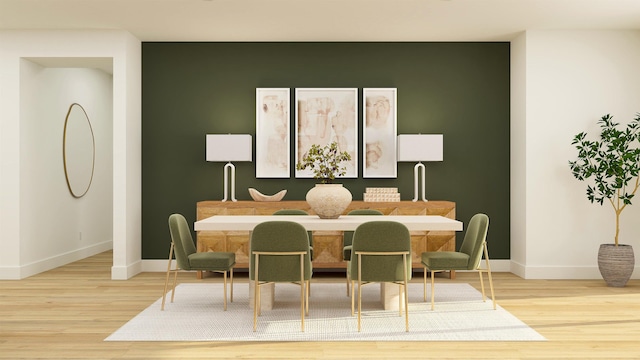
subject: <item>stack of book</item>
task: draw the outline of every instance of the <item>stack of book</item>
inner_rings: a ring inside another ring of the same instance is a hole
[[[366,191],[363,195],[363,200],[366,202],[400,202],[400,193],[398,193],[398,189],[394,187],[367,187]]]

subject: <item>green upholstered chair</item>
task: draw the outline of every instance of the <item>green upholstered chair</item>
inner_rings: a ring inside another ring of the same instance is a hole
[[[489,223],[489,217],[485,214],[480,213],[474,215],[469,222],[460,251],[455,252],[451,251],[425,252],[421,254],[421,262],[424,267],[424,302],[427,297],[426,285],[427,271],[431,271],[431,308],[434,309],[435,282],[434,277],[434,272],[456,270],[473,270],[478,271],[482,290],[483,301],[486,301],[483,277],[483,272],[487,272],[493,304],[493,308],[496,309],[496,305],[486,240]],[[483,253],[486,263],[486,268],[481,268],[480,264],[482,259]]]
[[[273,215],[309,215],[306,211],[299,209],[280,209],[273,213]],[[310,248],[311,259],[313,260],[313,238],[312,231],[308,231],[309,244]]]
[[[174,302],[175,289],[177,281],[177,274],[180,270],[189,271],[209,271],[222,273],[224,278],[224,310],[227,310],[227,274],[230,273],[230,301],[233,302],[233,267],[235,264],[235,254],[231,252],[197,252],[191,234],[190,229],[184,216],[177,214],[171,214],[168,221],[172,242],[171,243],[162,303],[161,310],[165,310],[164,309],[170,274],[174,273],[171,301]],[[174,254],[177,264],[173,270],[172,268],[173,258]]]
[[[353,231],[345,231],[343,234],[343,258],[345,261],[349,261],[351,257]],[[346,215],[384,215],[381,211],[374,209],[356,209],[351,211]],[[348,276],[346,280],[347,292],[347,296],[351,295],[350,294],[350,282]]]
[[[257,328],[257,318],[260,313],[260,286],[278,282],[288,282],[300,285],[301,317],[301,330],[304,331],[304,321],[305,313],[308,313],[309,284],[312,274],[312,268],[309,243],[307,232],[303,226],[295,222],[289,221],[268,221],[258,224],[252,231],[250,241],[250,253],[249,276],[253,282],[254,290],[254,332]]]
[[[352,253],[347,269],[353,291],[351,296],[352,310],[352,316],[354,312],[355,285],[357,282],[358,314],[358,331],[360,331],[362,286],[367,284],[387,282],[401,285],[399,295],[400,302],[399,309],[401,316],[403,307],[405,312],[406,331],[409,331],[408,314],[408,297],[407,286],[412,274],[411,253],[411,240],[409,231],[405,225],[394,221],[380,221],[376,220],[364,223],[358,226],[353,234]],[[404,307],[400,299],[404,298]]]

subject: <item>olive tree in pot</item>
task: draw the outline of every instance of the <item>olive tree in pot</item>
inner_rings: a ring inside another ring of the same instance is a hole
[[[636,114],[635,118],[622,130],[618,129],[619,123],[614,122],[612,115],[606,114],[598,122],[601,128],[600,137],[596,140],[586,140],[587,134],[582,132],[574,136],[572,143],[578,151],[577,159],[569,162],[573,176],[581,181],[589,181],[586,193],[589,202],[602,205],[606,202],[612,206],[615,213],[615,229],[614,244],[608,243],[601,244],[598,254],[598,267],[603,278],[609,286],[618,287],[625,286],[634,269],[635,263],[632,245],[619,244],[620,216],[622,212],[632,201],[639,187],[640,159],[640,114]]]

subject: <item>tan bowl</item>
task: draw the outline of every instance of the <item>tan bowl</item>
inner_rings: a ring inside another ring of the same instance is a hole
[[[252,197],[254,201],[267,202],[273,202],[282,200],[285,195],[286,195],[287,191],[288,190],[282,190],[279,192],[273,195],[269,196],[270,195],[265,195],[253,188],[248,188],[249,193],[251,197]]]

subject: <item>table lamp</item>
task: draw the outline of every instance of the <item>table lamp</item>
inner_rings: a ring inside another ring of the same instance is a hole
[[[252,161],[252,137],[248,134],[206,134],[206,161],[213,162],[228,162],[224,167],[224,196],[222,202],[227,201],[227,197],[229,186],[229,175],[231,184],[230,195],[230,199],[235,202],[238,200],[235,197],[235,167],[231,161]]]
[[[418,183],[419,169],[422,173],[422,180],[421,184],[422,194],[422,200],[426,202],[425,191],[425,167],[422,161],[443,161],[443,134],[404,134],[397,137],[398,162],[418,162],[414,168],[414,202],[418,201]]]

